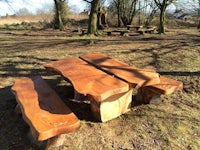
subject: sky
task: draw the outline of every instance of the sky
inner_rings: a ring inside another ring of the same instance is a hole
[[[10,3],[8,4],[4,2],[1,1],[3,0],[0,0],[0,16],[4,16],[8,13],[10,15],[14,14],[19,10],[25,8],[26,8],[30,11],[28,12],[37,13],[35,12],[39,9],[46,9],[49,8],[44,6],[51,6],[55,3],[54,2],[53,0],[10,0]],[[84,0],[68,0],[68,3],[72,8],[73,9],[80,12],[81,11],[83,11],[85,2],[82,1]]]
[[[54,2],[53,0],[7,0],[11,3],[1,2],[5,0],[0,0],[0,16],[5,16],[7,14],[11,15],[16,13],[17,12],[21,9],[25,8],[29,10],[28,11],[32,13],[36,13],[38,9],[43,10],[49,10],[47,9],[51,7],[49,6],[53,6]],[[69,5],[72,10],[76,12],[80,12],[84,10],[85,8],[86,2],[83,2],[83,0],[67,0]],[[191,2],[193,0],[181,0],[181,2],[186,2],[190,1]],[[196,2],[198,1],[196,0],[195,0]]]

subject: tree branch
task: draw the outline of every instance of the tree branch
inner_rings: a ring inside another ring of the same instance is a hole
[[[88,3],[92,3],[92,1],[86,0],[82,0]]]

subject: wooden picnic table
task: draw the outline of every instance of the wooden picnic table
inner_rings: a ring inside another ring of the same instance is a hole
[[[58,73],[71,82],[73,86],[75,91],[75,96],[80,94],[86,96],[90,100],[91,108],[93,112],[94,116],[103,122],[110,120],[117,117],[122,114],[130,110],[131,105],[133,88],[152,84],[159,83],[159,75],[155,71],[146,69],[140,69],[132,67],[118,61],[110,59],[104,55],[100,53],[90,53],[92,54],[85,55],[78,58],[75,57],[63,59],[57,61],[51,62],[44,64],[44,67]],[[94,58],[100,67],[97,67],[97,64],[91,62],[88,58]],[[110,75],[110,71],[115,73],[113,74],[116,76]]]
[[[134,100],[138,100],[143,103],[147,103],[163,94],[170,94],[178,90],[183,90],[183,83],[160,75],[153,70],[149,69],[142,69],[134,67],[98,52],[84,55],[78,58],[74,57],[63,59],[56,61],[43,64],[46,68],[56,72],[72,83],[75,93],[75,99],[79,98],[80,95],[89,100],[91,109],[95,117],[99,120],[103,122],[113,119],[129,111],[131,107],[133,91],[137,90]],[[34,138],[40,141],[48,139],[47,147],[51,147],[58,146],[64,142],[63,134],[77,130],[80,126],[80,121],[71,110],[61,99],[53,89],[39,76],[28,78],[23,78],[15,81],[15,82],[11,89],[16,98],[18,104],[16,107],[16,112],[21,113],[24,119],[30,127],[30,131]]]

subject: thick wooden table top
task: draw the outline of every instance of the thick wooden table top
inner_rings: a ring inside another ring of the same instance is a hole
[[[129,89],[129,85],[123,81],[111,76],[104,72],[87,63],[87,62],[75,57],[71,57],[73,58],[69,58],[56,61],[44,64],[45,69],[46,68],[57,72],[69,80],[73,85],[77,92],[86,95],[88,94],[93,96],[97,101],[102,101],[111,96],[119,93],[123,93],[128,91]]]
[[[130,66],[127,64],[119,61],[115,59],[109,57],[101,53],[97,52],[96,53],[92,53],[81,56],[80,58],[97,67],[108,73],[112,74],[126,81],[131,84],[131,86],[135,87],[138,86],[138,87],[151,85],[158,84],[160,81],[159,74],[154,71],[155,70],[145,69],[141,69],[131,66]]]

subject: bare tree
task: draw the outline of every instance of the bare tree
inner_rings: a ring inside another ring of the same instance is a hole
[[[123,22],[124,26],[131,24],[133,20],[133,17],[136,15],[137,11],[137,6],[136,8],[138,0],[113,0],[114,3],[117,10],[118,20],[118,26],[120,26],[120,19]]]
[[[154,0],[155,4],[156,4],[160,11],[160,22],[159,29],[159,33],[165,33],[165,25],[164,27],[165,23],[165,12],[167,7],[175,1],[176,0]]]
[[[197,28],[200,29],[200,0],[198,0],[198,24]]]
[[[121,25],[121,17],[120,19],[121,15],[120,6],[120,3],[121,5],[120,0],[113,0],[114,4],[115,7],[117,11],[118,23],[118,27],[122,26]],[[112,5],[112,4],[111,3],[111,5]]]
[[[144,0],[145,2],[144,9],[145,13],[144,14],[146,18],[145,22],[145,26],[149,26],[151,23],[158,10],[158,7],[156,6],[154,1],[150,0]]]

